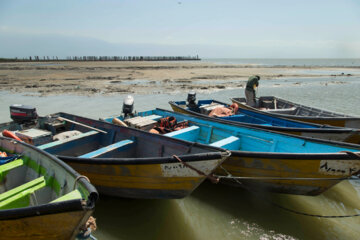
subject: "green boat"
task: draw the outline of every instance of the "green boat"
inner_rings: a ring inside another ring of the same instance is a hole
[[[70,167],[55,157],[35,147],[28,144],[7,138],[0,137],[0,150],[5,156],[0,157],[0,239],[75,239],[93,212],[98,195],[97,191],[89,182],[86,177],[80,175]]]

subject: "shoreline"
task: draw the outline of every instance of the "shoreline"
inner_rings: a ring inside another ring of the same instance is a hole
[[[199,92],[210,92],[228,89],[244,88],[249,75],[261,75],[261,81],[272,80],[284,80],[292,78],[331,78],[334,82],[339,80],[336,78],[360,77],[360,67],[327,67],[321,66],[315,67],[285,66],[287,67],[250,65],[246,64],[220,64],[205,62],[169,62],[30,62],[0,63],[0,91],[6,91],[40,96],[61,95],[67,94],[88,96],[97,95],[132,94],[170,94],[195,90]]]

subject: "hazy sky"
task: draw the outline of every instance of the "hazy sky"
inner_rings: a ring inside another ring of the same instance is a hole
[[[74,55],[110,55],[114,56],[135,55],[198,55],[204,58],[218,57],[245,58],[360,58],[360,0],[246,0],[105,0],[30,0],[0,0],[0,57],[56,56],[63,57]]]

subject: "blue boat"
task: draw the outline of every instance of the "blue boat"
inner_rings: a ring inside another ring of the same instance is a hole
[[[301,136],[353,143],[360,144],[360,131],[357,129],[318,124],[288,119],[277,116],[264,112],[257,111],[257,112],[241,108],[238,109],[237,112],[230,116],[218,117],[210,117],[209,115],[210,111],[218,107],[224,107],[229,108],[230,104],[215,100],[209,99],[207,100],[192,101],[193,105],[188,102],[190,101],[170,101],[169,103],[174,111],[191,115],[205,117],[214,121],[217,121],[225,123],[234,123],[240,126],[251,126],[269,130]]]
[[[212,121],[208,118],[192,116],[160,109],[156,109],[137,113],[133,115],[110,117],[102,120],[109,122],[125,124],[131,127],[149,131],[155,130],[167,119],[176,120],[175,126],[181,126],[180,129],[172,129],[175,131],[169,131],[165,128],[165,136],[186,140],[192,142],[206,144],[231,150],[231,156],[217,168],[216,174],[220,176],[222,182],[239,186],[239,181],[242,186],[260,188],[275,192],[305,195],[318,195],[342,180],[358,173],[360,169],[360,145],[302,137],[256,128],[241,126],[230,122],[226,124],[218,121]]]

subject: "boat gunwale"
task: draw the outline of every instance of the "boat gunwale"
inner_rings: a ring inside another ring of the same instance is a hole
[[[244,151],[236,150],[231,150],[231,156],[242,157],[254,157],[258,158],[281,159],[287,159],[292,160],[290,159],[299,160],[305,160],[309,161],[314,160],[359,160],[360,162],[360,148],[358,152],[352,152],[359,155],[359,157],[352,155],[349,154],[345,152],[322,153],[293,153],[261,152]]]
[[[47,215],[64,213],[69,212],[89,210],[93,211],[93,207],[89,207],[89,205],[84,206],[81,199],[72,199],[74,200],[69,200],[53,203],[49,203],[33,206],[20,208],[8,209],[0,211],[0,220],[9,220],[25,218],[42,216]]]
[[[96,189],[90,182],[85,179],[77,172],[67,164],[54,156],[34,146],[27,143],[18,141],[14,139],[0,136],[0,141],[6,140],[12,143],[16,144],[20,144],[33,150],[44,156],[57,164],[71,175],[76,179],[78,183],[82,184],[84,188],[88,191],[89,195],[88,193],[86,204],[83,204],[82,199],[77,199],[69,200],[53,203],[48,203],[29,207],[0,210],[0,220],[21,218],[35,216],[65,212],[80,210],[93,210],[96,202],[98,198],[98,193]]]
[[[300,128],[290,127],[270,126],[266,126],[258,124],[249,123],[245,123],[228,120],[215,117],[211,117],[183,108],[179,106],[175,103],[177,101],[169,101],[169,105],[180,108],[185,111],[190,115],[202,117],[218,122],[227,124],[231,123],[240,126],[262,129],[281,132],[295,132],[318,133],[334,133],[334,134],[354,132],[359,132],[360,130],[352,128],[342,127],[338,127],[329,125],[325,125],[312,123],[305,123],[310,125],[319,126],[319,128]],[[290,120],[283,117],[277,115],[275,116],[283,120],[287,120],[295,122],[300,122],[302,121],[292,119]],[[252,111],[256,113],[263,114],[263,111],[248,109],[244,109],[247,110]],[[229,104],[221,102],[222,101],[212,100],[212,101],[223,104],[229,105]],[[264,112],[269,116],[273,115],[272,114]]]
[[[320,120],[318,119],[325,120],[360,120],[360,117],[339,113],[334,112],[324,109],[323,108],[324,111],[331,112],[337,114],[343,115],[344,116],[325,117],[319,116],[321,117],[311,116],[302,116],[286,114],[272,113],[267,113],[278,117],[288,118],[291,118],[296,120],[301,121],[301,119],[312,120]],[[242,103],[237,100],[242,98],[230,98],[231,101],[237,103],[237,104],[246,106],[246,109],[252,111],[256,112],[263,113],[263,111],[257,109]],[[284,101],[286,101],[294,105],[303,106],[308,108],[312,108],[307,106],[287,101],[282,99],[275,96],[261,96],[264,97],[271,97]],[[321,111],[323,109],[313,108],[312,109],[320,110]]]
[[[55,155],[60,159],[66,162],[79,163],[84,163],[104,165],[144,165],[157,164],[176,163],[180,163],[177,159],[171,156],[163,157],[134,158],[84,158],[68,156],[60,155]],[[230,156],[230,151],[226,150],[220,148],[218,152],[199,153],[183,155],[175,155],[185,162],[196,162],[213,160],[225,158]],[[197,143],[193,145],[204,145]]]
[[[212,160],[229,157],[231,153],[227,150],[222,148],[211,146],[205,144],[193,142],[181,139],[177,139],[170,137],[162,135],[155,135],[149,132],[138,129],[121,126],[112,123],[106,122],[72,114],[61,112],[50,114],[53,115],[60,114],[73,116],[74,117],[107,125],[111,127],[122,128],[126,129],[130,131],[137,132],[142,135],[146,135],[150,137],[161,136],[160,138],[166,138],[170,141],[175,142],[179,142],[185,146],[191,148],[195,146],[203,149],[209,151],[204,153],[188,153],[185,155],[179,155],[180,158],[185,161],[191,161],[189,162]],[[119,165],[138,164],[152,164],[173,163],[180,162],[171,156],[161,157],[152,157],[136,158],[138,157],[131,158],[127,158],[123,157],[119,158],[83,158],[71,156],[58,155],[54,154],[59,158],[67,162],[87,163],[98,164],[115,164]]]
[[[280,135],[283,135],[288,137],[297,138],[309,141],[313,141],[313,142],[330,144],[342,147],[353,148],[358,149],[359,151],[355,153],[360,153],[360,146],[359,144],[357,144],[345,142],[315,138],[304,136],[300,136],[287,133],[274,131],[272,130],[264,129],[256,127],[248,126],[240,126],[235,123],[230,121],[230,122],[225,123],[217,121],[219,124],[230,125],[237,127],[244,128],[248,128],[252,130],[259,131],[264,131]],[[170,113],[170,114],[173,113],[181,115],[186,115],[190,117],[193,117],[198,118],[205,121],[209,121],[209,119],[205,116],[193,116],[193,115],[176,112],[174,112],[167,110],[159,108],[154,109],[158,110]]]

